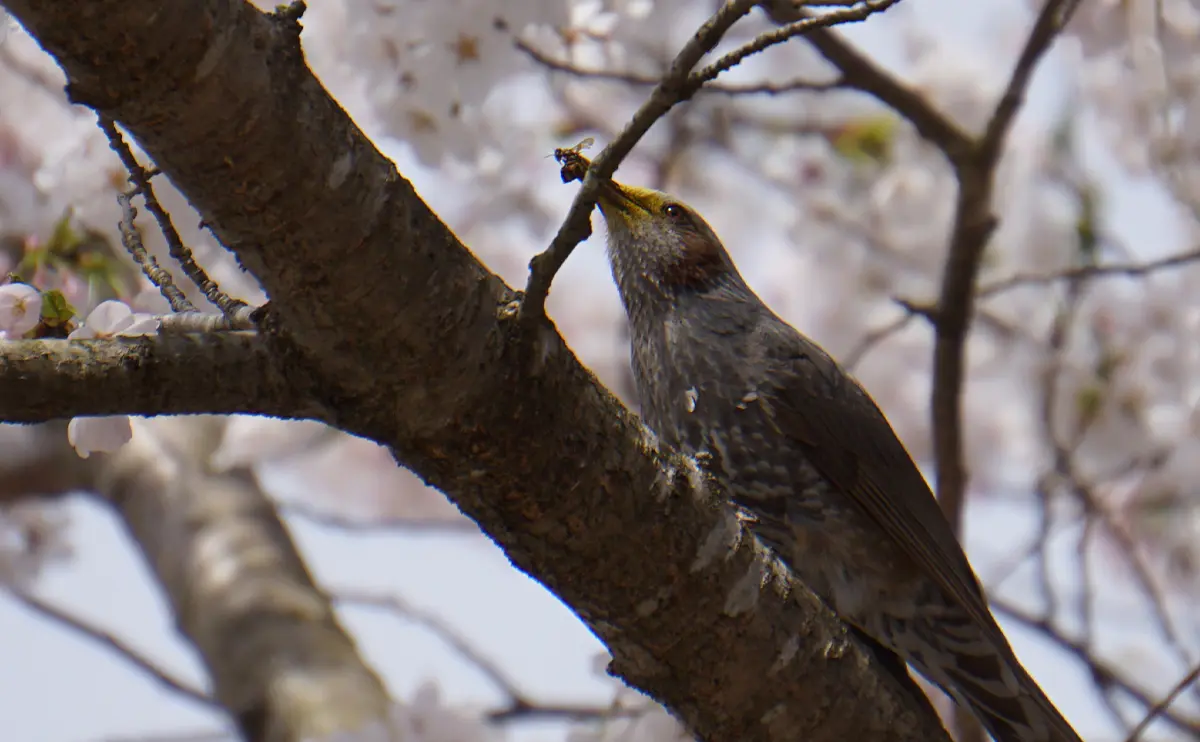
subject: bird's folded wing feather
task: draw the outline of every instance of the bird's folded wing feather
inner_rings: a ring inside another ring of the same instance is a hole
[[[780,434],[790,437],[803,450],[811,465],[857,505],[931,577],[946,594],[962,606],[974,620],[1000,640],[999,647],[1008,645],[989,611],[980,586],[960,546],[921,473],[871,397],[823,351],[797,334],[790,344],[792,351],[775,360],[779,372],[771,377],[772,392],[763,396]]]

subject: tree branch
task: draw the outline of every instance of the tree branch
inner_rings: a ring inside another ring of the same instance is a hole
[[[520,311],[522,316],[531,321],[539,321],[545,317],[545,303],[553,278],[577,245],[591,234],[590,221],[600,184],[609,179],[622,161],[651,126],[676,105],[691,98],[704,82],[690,80],[693,69],[706,54],[714,48],[730,27],[754,8],[755,0],[727,0],[701,27],[676,56],[667,72],[616,138],[610,142],[592,162],[563,223],[547,249],[533,258],[530,264],[530,273]]]
[[[9,587],[6,591],[13,599],[29,610],[101,645],[118,655],[127,662],[145,673],[166,688],[208,709],[217,709],[215,700],[200,689],[173,675],[125,641],[109,632],[91,624],[86,620],[23,590]]]
[[[99,340],[0,340],[0,418],[8,422],[33,422],[84,415],[129,414],[141,415],[215,413],[239,413],[301,418],[318,416],[324,412],[299,394],[278,370],[263,341],[253,334],[225,332],[221,333],[114,338]]]
[[[338,623],[329,599],[315,584],[268,499],[245,473],[212,474],[207,464],[220,439],[221,422],[214,418],[162,418],[140,425],[130,443],[104,460],[93,487],[117,511],[166,595],[180,631],[195,645],[212,679],[213,696],[233,718],[245,742],[293,742],[328,738],[385,721],[391,702],[380,680],[358,655],[353,642]]]
[[[863,0],[850,7],[812,16],[801,15],[776,31],[761,34],[750,42],[727,53],[711,64],[696,72],[692,70],[705,55],[712,50],[732,25],[760,2],[756,0],[727,0],[685,45],[650,95],[619,134],[591,163],[565,220],[549,247],[530,262],[530,274],[521,311],[522,316],[532,319],[544,318],[544,306],[552,279],[576,246],[590,235],[590,218],[599,184],[610,178],[624,158],[647,131],[676,105],[690,99],[705,85],[750,56],[800,35],[811,34],[834,25],[861,21],[894,5],[899,0]]]
[[[805,36],[806,40],[840,72],[844,87],[859,90],[876,98],[912,123],[920,135],[937,146],[952,163],[966,159],[973,147],[972,137],[924,98],[848,44],[837,30],[829,28],[814,29]],[[800,4],[787,0],[768,0],[760,3],[774,23],[782,25],[793,23],[812,16]]]
[[[1200,261],[1200,249],[1191,249],[1150,261],[1125,263],[1098,263],[1074,267],[1052,273],[1020,273],[978,288],[977,298],[988,297],[1017,288],[1050,284],[1063,281],[1118,277],[1135,278],[1186,265]]]
[[[539,65],[551,71],[568,75],[575,78],[616,82],[643,87],[654,87],[662,81],[661,75],[580,67],[569,61],[557,59],[522,40],[517,40],[514,45]],[[822,82],[799,79],[788,82],[774,83],[765,81],[760,83],[725,83],[713,82],[704,86],[700,92],[732,96],[759,95],[775,96],[793,92],[827,92],[844,87],[839,79]]]
[[[65,67],[72,97],[101,109],[130,133],[272,297],[261,326],[278,369],[304,381],[338,427],[389,445],[406,465],[446,494],[504,549],[512,563],[544,584],[578,614],[610,649],[613,672],[664,703],[701,738],[709,740],[946,740],[940,721],[885,668],[865,654],[838,619],[807,590],[782,574],[732,513],[722,493],[708,490],[692,464],[659,451],[643,426],[579,364],[550,326],[539,322],[535,333],[516,320],[517,295],[481,266],[328,96],[303,63],[294,15],[265,16],[248,4],[218,0],[181,0],[166,14],[155,0],[79,0],[70,4],[4,0],[9,9]],[[138,539],[155,544],[148,526]]]
[[[1020,608],[1002,600],[993,599],[990,604],[996,613],[1036,631],[1073,656],[1087,668],[1098,690],[1104,695],[1112,689],[1119,690],[1149,710],[1156,710],[1159,706],[1151,692],[1135,685],[1124,677],[1113,667],[1092,655],[1089,648],[1081,643],[1066,636],[1046,619],[1032,615]],[[1157,712],[1157,717],[1162,719],[1178,730],[1192,737],[1200,737],[1200,720],[1182,716],[1165,706]]]
[[[964,463],[961,404],[965,375],[965,355],[966,341],[973,315],[976,283],[982,256],[996,223],[991,204],[995,174],[1004,140],[1018,109],[1034,69],[1068,19],[1069,10],[1078,0],[1047,0],[1014,69],[1006,91],[997,105],[983,135],[967,159],[954,161],[959,190],[951,239],[941,281],[933,365],[934,373],[931,396],[931,414],[937,465],[937,492],[943,509],[957,533],[961,531],[962,511],[968,476]]]

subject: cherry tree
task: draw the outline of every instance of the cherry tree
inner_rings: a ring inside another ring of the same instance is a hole
[[[932,482],[1006,629],[1038,638],[1037,678],[1087,738],[1196,739],[1195,492],[1200,185],[1199,3],[1194,0],[1065,0],[963,7],[941,0],[835,2],[652,0],[388,0],[281,5],[195,0],[179,3],[0,0],[11,16],[0,44],[0,412],[0,587],[24,608],[103,644],[166,687],[211,711],[214,740],[480,740],[520,735],[523,721],[552,720],[574,739],[914,740],[982,738],[934,689],[928,705],[892,677],[743,527],[697,463],[662,447],[636,417],[620,306],[590,224],[597,182],[608,176],[677,193],[707,217],[766,301],[847,364],[872,393]],[[468,636],[401,596],[321,583],[288,527],[302,520],[354,535],[364,529],[485,536],[573,611],[606,647],[598,671],[614,676],[611,705],[533,697]],[[162,590],[178,630],[201,657],[210,687],[190,685],[120,638],[40,595],[39,580],[72,557],[62,496],[80,490],[118,517]],[[463,708],[442,699],[435,683],[395,698],[345,625],[344,610],[364,605],[418,622],[482,671],[505,700],[494,708]],[[583,187],[561,184],[552,152],[590,138],[599,144]],[[301,499],[280,494],[283,478],[305,482]]]

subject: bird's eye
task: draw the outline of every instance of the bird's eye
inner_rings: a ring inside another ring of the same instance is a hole
[[[666,203],[662,209],[662,213],[669,218],[676,220],[681,219],[684,215],[684,210],[680,205],[673,203]]]

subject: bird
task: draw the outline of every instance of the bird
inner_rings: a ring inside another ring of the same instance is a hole
[[[923,475],[874,400],[827,352],[775,314],[750,288],[715,232],[694,209],[664,192],[601,180],[596,201],[607,226],[607,257],[627,318],[631,347],[631,364],[643,421],[667,446],[700,458],[746,518],[751,531],[802,582],[854,630],[906,663],[970,711],[997,742],[1083,742],[1021,664],[990,611],[983,589]],[[581,156],[562,150],[563,179],[582,177]]]

